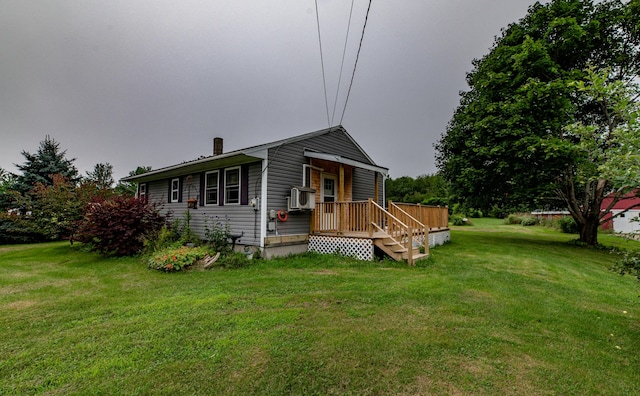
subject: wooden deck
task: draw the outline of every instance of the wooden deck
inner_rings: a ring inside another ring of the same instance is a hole
[[[428,256],[428,236],[430,230],[442,230],[448,228],[448,208],[407,204],[397,204],[390,201],[388,210],[381,207],[371,199],[367,201],[319,203],[313,212],[312,217],[310,234],[371,239],[375,245],[388,255],[398,261],[405,261],[412,266],[415,260]]]

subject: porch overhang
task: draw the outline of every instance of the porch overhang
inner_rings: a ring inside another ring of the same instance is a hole
[[[304,157],[329,161],[352,166],[376,172],[380,173],[386,177],[388,174],[388,168],[381,167],[376,165],[367,164],[362,162],[346,158],[336,154],[324,153],[308,150],[304,149]]]

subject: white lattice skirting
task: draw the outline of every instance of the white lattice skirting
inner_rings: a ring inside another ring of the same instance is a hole
[[[451,240],[450,231],[448,230],[446,231],[437,232],[431,233],[429,235],[429,246],[431,247],[443,245]]]
[[[315,252],[323,254],[338,254],[346,256],[354,257],[360,260],[365,260],[369,261],[373,259],[374,250],[373,245],[373,241],[369,239],[351,238],[331,236],[320,236],[312,235],[309,237],[308,250],[311,252]]]

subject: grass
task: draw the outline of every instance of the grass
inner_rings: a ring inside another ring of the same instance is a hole
[[[249,268],[168,274],[148,270],[139,259],[107,259],[58,243],[0,247],[0,374],[0,394],[453,394],[493,395],[498,393],[528,395],[561,394],[640,394],[638,371],[640,364],[640,286],[634,277],[622,277],[608,270],[617,257],[605,251],[575,247],[566,242],[575,237],[540,227],[524,227],[487,219],[474,219],[474,227],[453,227],[451,244],[431,250],[431,257],[412,269],[391,261],[368,263],[329,256],[310,255],[256,263]],[[637,249],[640,245],[605,234],[599,239],[606,245]]]

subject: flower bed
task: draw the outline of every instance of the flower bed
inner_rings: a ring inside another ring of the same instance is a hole
[[[150,269],[154,269],[166,272],[172,272],[181,271],[189,267],[209,254],[209,249],[206,247],[181,247],[179,248],[170,248],[161,250],[155,253],[149,258],[148,265]]]

